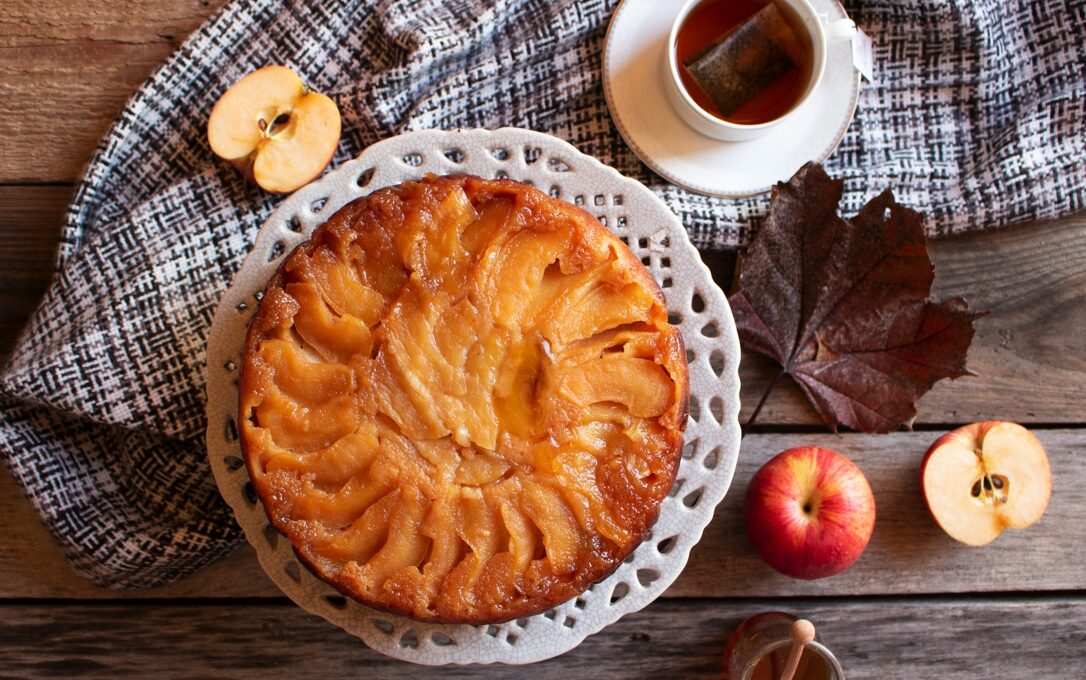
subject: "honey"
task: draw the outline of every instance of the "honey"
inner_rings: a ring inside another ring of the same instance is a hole
[[[785,669],[791,646],[791,627],[798,617],[784,612],[765,612],[748,618],[729,636],[724,655],[724,677],[728,680],[778,680]],[[803,649],[793,680],[843,680],[844,674],[840,664],[830,650],[817,641],[809,644]]]

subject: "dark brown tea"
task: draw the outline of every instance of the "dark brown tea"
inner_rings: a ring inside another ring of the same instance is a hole
[[[686,68],[679,68],[683,86],[697,104],[706,111],[720,119],[733,123],[749,125],[769,122],[784,115],[796,105],[806,90],[812,69],[813,53],[810,36],[797,17],[783,4],[778,3],[777,8],[797,39],[799,49],[794,52],[794,65],[728,114],[724,115],[714,103],[712,98],[699,84]],[[730,34],[767,6],[768,2],[753,0],[707,0],[695,8],[685,19],[679,29],[676,41],[676,56],[680,66],[702,53],[713,43]]]

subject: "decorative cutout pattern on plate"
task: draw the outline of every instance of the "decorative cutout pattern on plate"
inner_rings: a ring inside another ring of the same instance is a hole
[[[531,663],[564,653],[593,633],[652,602],[676,579],[731,481],[739,450],[739,345],[728,304],[674,214],[644,186],[574,149],[564,141],[533,131],[509,128],[497,130],[425,131],[408,133],[377,143],[352,160],[287,198],[261,228],[253,248],[216,311],[208,344],[207,446],[210,463],[217,483],[269,577],[297,604],[354,634],[375,650],[398,659],[424,664],[473,663]],[[425,624],[372,609],[345,597],[301,566],[288,542],[272,527],[254,493],[240,455],[237,430],[237,372],[247,323],[263,288],[283,257],[344,204],[377,189],[429,174],[464,174],[517,179],[585,209],[629,245],[663,289],[671,319],[682,331],[690,367],[691,405],[683,457],[676,482],[649,536],[614,573],[579,596],[537,616],[496,625]]]

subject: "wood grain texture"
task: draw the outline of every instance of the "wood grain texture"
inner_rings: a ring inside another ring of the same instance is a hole
[[[242,597],[282,597],[282,593],[261,570],[253,550],[245,544],[225,558],[216,562],[187,579],[169,586],[147,590],[114,591],[94,586],[76,573],[11,474],[0,464],[0,532],[4,532],[4,550],[0,551],[0,600],[13,598],[112,599]]]
[[[181,0],[165,3],[149,0],[108,3],[85,0],[42,2],[35,0],[6,0],[0,18],[0,138],[4,139],[5,154],[0,155],[0,183],[72,181],[78,177],[101,136],[139,84],[180,45],[185,37],[223,4],[225,0]]]
[[[1049,507],[1040,522],[1025,530],[1008,530],[988,546],[973,549],[949,538],[931,519],[920,488],[919,471],[923,455],[941,432],[894,433],[886,435],[845,435],[779,434],[751,435],[745,438],[733,484],[679,579],[667,593],[673,596],[702,597],[921,594],[1086,589],[1086,542],[1081,541],[1082,527],[1086,525],[1086,468],[1081,463],[1081,453],[1086,446],[1086,430],[1036,430],[1049,455],[1054,487]],[[774,455],[790,447],[821,445],[846,455],[860,467],[871,484],[877,507],[875,531],[866,551],[854,565],[839,575],[815,581],[795,580],[768,569],[749,545],[742,516],[743,495],[753,474]]]
[[[72,190],[69,186],[0,186],[0,367],[4,363],[19,333],[38,304],[52,276],[56,247],[65,208]]]
[[[989,591],[1042,591],[1086,589],[1086,542],[1082,541],[1082,527],[1086,525],[1086,468],[1078,462],[1086,443],[1085,430],[1046,430],[1036,432],[1049,453],[1054,481],[1053,497],[1044,519],[1028,530],[1008,531],[986,548],[969,548],[948,538],[929,517],[918,483],[921,456],[940,433],[931,432],[841,436],[800,434],[752,435],[744,439],[740,461],[730,490],[678,580],[667,592],[668,597],[748,597],[966,593]],[[877,525],[870,546],[858,562],[840,575],[816,581],[801,581],[782,576],[765,566],[747,541],[742,515],[743,493],[755,471],[779,450],[802,445],[819,445],[838,450],[856,462],[869,478],[877,501]],[[260,569],[252,549],[247,546],[188,579],[163,589],[116,592],[95,588],[75,574],[12,479],[6,473],[0,474],[0,535],[8,536],[8,549],[0,552],[0,598],[57,598],[275,597],[280,593]]]
[[[936,678],[950,680],[992,676],[1002,678],[1081,678],[1083,650],[1086,646],[1086,597],[985,599],[966,598],[949,601],[854,600],[730,601],[695,600],[659,602],[616,623],[563,656],[525,667],[481,666],[426,668],[382,657],[336,627],[287,604],[117,605],[0,605],[0,658],[4,658],[4,673],[26,678],[69,676],[121,678],[248,678],[263,673],[296,678],[517,678],[526,680],[571,677],[590,679],[721,678],[723,652],[728,635],[745,617],[771,609],[784,609],[814,621],[821,641],[836,653],[849,680]]]

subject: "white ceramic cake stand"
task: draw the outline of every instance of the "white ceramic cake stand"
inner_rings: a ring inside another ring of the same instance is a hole
[[[675,215],[650,190],[554,137],[527,130],[508,129],[411,132],[381,142],[287,198],[261,228],[252,249],[215,313],[207,350],[207,448],[216,482],[269,576],[294,602],[362,639],[372,649],[392,657],[421,664],[530,663],[565,653],[595,632],[652,602],[676,579],[729,486],[739,452],[739,345],[729,306]],[[678,478],[650,535],[616,571],[581,595],[547,612],[502,624],[484,626],[429,624],[375,610],[343,596],[315,576],[296,559],[289,542],[272,527],[250,485],[238,443],[237,382],[241,349],[248,321],[266,283],[285,256],[329,216],[350,201],[383,187],[422,177],[426,173],[507,177],[525,182],[587,210],[621,238],[645,264],[664,291],[672,321],[681,329],[688,353],[691,389],[690,419]]]

